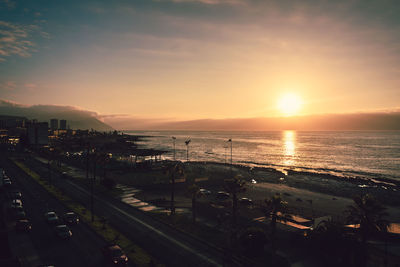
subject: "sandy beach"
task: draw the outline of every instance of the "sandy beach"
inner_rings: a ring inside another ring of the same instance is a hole
[[[187,184],[195,181],[201,187],[211,191],[212,195],[205,198],[200,198],[199,201],[213,201],[216,192],[224,189],[223,180],[232,177],[239,175],[246,181],[246,191],[238,196],[250,198],[256,203],[262,204],[265,199],[270,197],[276,193],[280,193],[293,212],[307,218],[325,216],[329,215],[335,218],[343,218],[347,206],[352,204],[352,196],[368,193],[373,195],[386,206],[389,214],[388,219],[392,222],[400,222],[400,203],[398,187],[395,181],[382,183],[360,178],[338,177],[330,175],[300,172],[290,171],[285,173],[269,168],[254,168],[238,165],[231,166],[224,164],[204,162],[184,162],[186,183],[176,183],[176,206],[190,207],[190,199],[187,195]],[[137,197],[149,201],[162,199],[169,200],[170,192],[168,183],[164,180],[164,185],[153,187],[145,186]],[[119,181],[128,184],[136,178],[134,173],[131,178],[125,177]],[[252,178],[257,183],[252,183]],[[168,180],[167,175],[163,178]]]

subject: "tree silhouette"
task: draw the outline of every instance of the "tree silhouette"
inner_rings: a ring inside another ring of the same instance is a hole
[[[383,218],[389,215],[385,212],[386,208],[381,205],[372,195],[366,194],[361,196],[360,195],[353,197],[354,204],[347,207],[347,223],[355,224],[358,228],[358,233],[360,237],[362,246],[361,245],[362,251],[360,266],[365,266],[367,261],[367,242],[369,238],[373,235],[378,233],[387,232],[388,227],[390,222]]]
[[[309,238],[311,242],[313,250],[317,252],[315,256],[321,260],[324,266],[351,266],[353,257],[353,251],[355,247],[353,238],[346,232],[344,224],[342,222],[329,219],[330,220],[325,220],[319,223],[314,230],[310,232]]]
[[[187,148],[187,161],[189,161],[189,145],[191,141],[190,139],[189,139],[185,141],[185,144]]]
[[[188,192],[190,195],[192,202],[192,220],[194,224],[196,221],[196,202],[197,198],[201,196],[200,193],[200,187],[195,184],[193,184],[188,187]]]
[[[243,177],[239,176],[239,175],[231,179],[226,179],[224,180],[225,190],[232,195],[232,225],[234,229],[236,227],[237,219],[237,202],[238,202],[237,198],[237,194],[241,192],[245,191],[245,182],[242,178]]]
[[[269,199],[266,199],[265,202],[266,206],[264,207],[264,211],[266,215],[266,218],[271,218],[270,227],[270,237],[272,249],[274,252],[276,249],[276,224],[279,218],[280,221],[285,221],[292,216],[288,215],[287,202],[283,201],[280,194],[277,193]]]
[[[181,178],[185,176],[184,167],[182,163],[180,162],[177,163],[172,165],[167,169],[167,176],[168,174],[170,178],[171,188],[171,204],[170,202],[171,215],[174,215],[175,213],[174,197],[175,195],[175,179],[177,178]]]

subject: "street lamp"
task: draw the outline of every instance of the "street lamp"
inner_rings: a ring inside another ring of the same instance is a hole
[[[227,150],[228,146],[224,145],[224,162],[226,165],[227,161]]]
[[[231,153],[231,166],[232,164],[232,139],[228,139],[230,140],[226,141],[230,143]]]
[[[175,136],[172,136],[173,143],[174,155],[174,161],[176,161],[176,152],[175,148],[176,138]]]

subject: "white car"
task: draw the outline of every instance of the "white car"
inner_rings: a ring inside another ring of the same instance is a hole
[[[22,208],[22,201],[19,199],[13,199],[11,203],[11,208],[16,209],[18,208]]]

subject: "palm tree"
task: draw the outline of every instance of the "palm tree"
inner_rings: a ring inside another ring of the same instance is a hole
[[[232,198],[232,225],[234,229],[236,227],[237,217],[237,194],[241,192],[245,191],[245,182],[240,175],[239,175],[231,179],[226,179],[224,180],[225,186],[226,191],[231,194]]]
[[[270,228],[270,233],[271,245],[274,252],[276,250],[275,246],[276,240],[275,241],[276,231],[276,224],[279,218],[280,221],[285,221],[292,216],[288,214],[287,203],[288,202],[283,201],[280,194],[278,193],[277,193],[269,199],[265,199],[265,202],[266,206],[264,207],[264,211],[266,215],[267,218],[271,217]]]
[[[353,206],[348,206],[346,211],[348,214],[347,219],[347,223],[358,225],[358,232],[360,236],[362,246],[363,254],[361,258],[361,265],[364,266],[366,265],[367,253],[367,242],[371,235],[378,233],[387,232],[389,222],[383,218],[389,215],[385,212],[386,208],[381,205],[372,195],[366,194],[361,196],[355,196],[353,199],[354,203]]]
[[[344,223],[330,219],[321,222],[316,226],[314,230],[310,232],[309,239],[312,243],[313,250],[317,251],[316,255],[322,262],[326,266],[351,266],[354,247],[354,241],[351,235],[347,234]]]
[[[171,204],[170,202],[171,208],[171,215],[174,215],[175,213],[174,199],[175,189],[175,178],[180,178],[184,177],[185,173],[184,172],[184,167],[182,163],[180,162],[179,161],[178,163],[171,165],[167,171],[167,173],[170,177],[171,189]]]
[[[189,139],[185,141],[185,144],[187,148],[187,161],[189,161],[189,145],[191,141],[190,139]]]
[[[201,196],[200,192],[200,188],[196,184],[192,184],[188,189],[188,193],[190,194],[192,202],[192,218],[194,224],[196,221],[196,202],[197,198]]]

